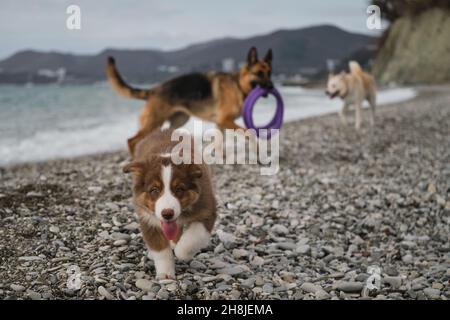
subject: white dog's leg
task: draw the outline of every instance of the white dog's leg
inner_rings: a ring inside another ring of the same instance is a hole
[[[348,103],[345,102],[339,113],[340,118],[343,125],[347,125],[347,120],[346,115],[348,111]]]
[[[175,267],[173,254],[172,250],[169,245],[168,247],[160,251],[149,250],[149,257],[153,259],[154,261],[156,272],[156,278],[159,279],[175,278]]]
[[[372,95],[371,95],[368,100],[370,107],[370,125],[373,127],[375,124],[375,97]]]
[[[197,222],[192,222],[183,233],[180,239],[175,247],[175,254],[177,258],[183,261],[188,261],[192,259],[197,252],[208,245],[210,237],[210,233],[206,229],[203,223]]]
[[[357,102],[355,105],[355,128],[358,132],[360,130],[361,124],[361,110],[362,106],[361,102]]]

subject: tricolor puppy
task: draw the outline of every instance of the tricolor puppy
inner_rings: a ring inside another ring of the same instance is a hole
[[[346,116],[349,106],[353,105],[355,108],[355,126],[358,131],[361,125],[361,110],[364,100],[368,100],[370,107],[370,123],[372,127],[374,124],[376,100],[376,89],[373,77],[363,71],[358,63],[352,60],[349,64],[350,73],[341,72],[339,75],[329,74],[326,93],[331,98],[338,96],[345,102],[340,112],[340,116],[343,123],[347,124]]]
[[[113,58],[109,56],[107,68],[107,76],[112,86],[121,94],[127,97],[145,100],[146,104],[141,113],[140,120],[140,129],[136,135],[128,139],[128,145],[131,156],[133,157],[137,143],[150,132],[161,126],[168,120],[172,129],[180,127],[186,123],[192,115],[204,120],[214,122],[221,129],[243,129],[234,122],[241,116],[241,109],[245,98],[254,87],[259,86],[266,88],[272,88],[273,84],[271,80],[272,68],[272,53],[270,49],[263,59],[259,60],[256,48],[252,47],[248,53],[246,64],[236,73],[213,72],[186,74],[167,81],[151,89],[146,90],[133,88],[124,82],[118,71]]]
[[[212,229],[216,219],[216,201],[214,196],[208,167],[204,164],[174,164],[171,157],[172,149],[178,142],[172,142],[170,138],[172,130],[161,131],[157,129],[142,139],[136,146],[136,152],[134,160],[123,168],[124,172],[133,174],[133,197],[144,240],[149,250],[149,256],[154,259],[157,278],[175,278],[175,270],[173,248],[176,258],[185,261],[192,259],[197,252],[208,245]]]

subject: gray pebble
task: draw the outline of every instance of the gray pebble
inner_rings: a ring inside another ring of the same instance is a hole
[[[272,284],[270,283],[265,283],[262,288],[265,293],[269,293],[269,294],[273,293],[274,289]]]
[[[410,254],[406,254],[406,255],[402,257],[402,261],[407,264],[411,264],[413,261],[413,256]]]
[[[170,284],[175,282],[175,280],[173,279],[160,279],[159,282],[159,284],[164,285]]]
[[[247,278],[249,279],[245,279],[241,281],[241,286],[244,288],[248,288],[250,289],[254,287],[256,279],[254,278]]]
[[[60,230],[58,226],[55,226],[53,225],[49,227],[49,231],[52,233],[55,233],[56,234],[60,232]]]
[[[283,225],[279,224],[276,224],[271,227],[272,232],[279,235],[285,235],[289,233],[289,229]]]
[[[357,293],[361,292],[364,286],[364,283],[360,282],[340,281],[339,281],[332,286],[338,290],[343,291],[347,293]]]
[[[233,276],[235,275],[239,275],[248,272],[248,268],[242,265],[236,265],[232,266],[221,269],[218,270],[218,273],[221,273]]]
[[[206,276],[208,277],[204,277],[203,276],[202,281],[206,282],[210,282],[214,281],[218,279],[217,276]]]
[[[258,276],[255,276],[255,285],[260,286],[261,286],[265,283],[263,277],[259,276],[261,275],[256,275]]]
[[[398,272],[396,268],[392,266],[388,266],[383,269],[383,271],[389,276],[398,276],[399,273]]]
[[[29,191],[26,195],[26,197],[31,198],[35,197],[37,198],[41,198],[45,196],[45,195],[39,192],[31,191]]]
[[[190,263],[190,267],[197,270],[203,270],[207,269],[206,265],[201,262],[196,260],[192,260]]]
[[[147,293],[148,294],[142,296],[142,300],[154,300],[156,296],[156,294],[152,292],[151,292]]]
[[[248,251],[244,249],[233,249],[232,254],[234,258],[238,259],[248,256]]]
[[[226,284],[220,284],[216,285],[216,290],[219,291],[227,291],[231,289],[231,286]]]
[[[297,246],[295,243],[291,242],[280,242],[282,243],[277,243],[277,247],[280,249],[285,250],[294,250],[298,247]]]
[[[27,294],[30,299],[33,300],[41,300],[42,298],[41,294],[37,292],[31,290],[27,290]]]
[[[132,231],[136,231],[138,230],[140,226],[139,223],[135,222],[132,222],[128,224],[123,227],[125,230]]]
[[[90,191],[97,194],[101,192],[102,192],[103,188],[102,190],[102,187],[96,186],[90,186],[89,188],[88,186],[88,191]]]
[[[17,292],[21,292],[25,290],[25,287],[21,285],[15,284],[11,284],[10,287],[13,291]]]
[[[263,265],[264,263],[264,259],[262,257],[256,256],[250,261],[250,264],[254,267],[259,267]]]
[[[225,251],[225,248],[223,243],[219,243],[214,249],[214,252],[215,254],[219,254]],[[227,244],[227,247],[231,247],[233,244],[234,243],[231,243]]]
[[[438,289],[431,288],[427,288],[423,290],[423,291],[428,298],[433,299],[440,299],[440,290]]]
[[[178,286],[176,282],[172,283],[171,283],[166,286],[165,289],[169,291],[169,292],[173,292],[177,290],[178,288]]]
[[[99,286],[98,288],[98,292],[101,296],[105,297],[105,299],[109,300],[113,300],[114,298],[110,292],[105,288],[103,286]]]
[[[231,248],[231,246],[235,243],[236,239],[236,237],[232,234],[219,229],[216,232],[218,236],[220,241],[222,242],[226,249],[227,248]]]
[[[150,291],[152,288],[154,284],[152,281],[145,279],[141,278],[141,279],[136,280],[135,284],[137,288],[138,288],[144,291]]]
[[[307,244],[303,244],[305,245],[301,245],[297,246],[295,251],[299,254],[304,255],[310,253],[311,249],[309,245]]]
[[[365,282],[369,277],[369,275],[364,273],[360,274],[358,274],[355,279],[355,281],[360,282]]]
[[[127,242],[127,240],[122,239],[114,241],[113,245],[116,246],[122,246],[126,244]]]
[[[238,290],[231,290],[230,295],[233,300],[236,300],[240,298],[241,294]]]
[[[131,238],[132,237],[128,234],[117,232],[115,232],[111,234],[111,238],[114,240],[124,240],[128,242]]]
[[[314,294],[316,298],[321,299],[328,299],[330,296],[322,287],[313,283],[306,282],[301,285],[300,289],[308,293]]]
[[[156,296],[157,298],[163,300],[167,300],[169,297],[169,292],[167,291],[168,290],[163,289],[159,290],[159,291]]]
[[[33,261],[38,261],[43,260],[43,258],[38,256],[22,256],[18,258],[18,261],[24,261],[28,262]]]
[[[387,283],[393,289],[399,289],[402,284],[402,278],[400,277],[387,276],[382,278],[383,283]]]

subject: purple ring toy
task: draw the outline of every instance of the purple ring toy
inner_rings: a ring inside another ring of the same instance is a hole
[[[249,94],[244,101],[244,105],[242,111],[242,116],[245,124],[248,129],[254,129],[258,137],[260,137],[259,129],[268,129],[267,134],[261,136],[269,140],[271,137],[271,129],[280,129],[282,125],[283,119],[284,106],[282,98],[278,91],[274,88],[270,89],[264,89],[260,87],[255,87]],[[275,115],[269,123],[259,128],[255,127],[252,114],[254,106],[257,100],[262,96],[266,96],[269,94],[273,95],[277,101],[277,107]]]

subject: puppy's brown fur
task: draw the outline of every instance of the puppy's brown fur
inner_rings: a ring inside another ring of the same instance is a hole
[[[150,252],[156,253],[155,264],[158,278],[174,277],[174,271],[172,267],[166,267],[173,264],[173,258],[166,257],[171,254],[171,244],[175,249],[175,255],[182,260],[189,260],[201,248],[206,245],[216,219],[216,202],[213,191],[209,169],[205,164],[183,164],[175,165],[172,161],[170,155],[173,148],[178,142],[171,141],[172,130],[161,131],[157,129],[145,137],[137,144],[135,152],[135,159],[123,168],[124,172],[133,172],[133,195],[136,209],[144,239]],[[180,231],[175,239],[169,240],[165,237],[161,227],[161,216],[155,211],[155,203],[163,196],[165,191],[164,180],[160,172],[163,167],[171,167],[170,191],[180,205],[181,213],[176,218],[176,222],[180,228]],[[189,236],[183,238],[183,234],[194,224],[201,224],[205,227],[200,230],[203,234],[200,242],[193,239],[192,229]],[[161,257],[156,254],[166,251],[166,256]]]
[[[273,86],[271,79],[272,67],[272,53],[270,49],[263,60],[258,60],[257,50],[253,46],[248,53],[246,65],[236,73],[209,72],[204,74],[200,73],[187,74],[168,81],[148,90],[144,90],[133,88],[125,83],[116,68],[114,59],[109,57],[107,67],[107,75],[111,84],[120,94],[132,98],[146,100],[146,104],[140,115],[140,129],[137,134],[128,140],[129,153],[134,157],[136,144],[150,132],[163,125],[164,121],[169,120],[172,128],[177,128],[183,125],[188,121],[190,116],[195,116],[203,120],[215,122],[220,129],[243,129],[234,122],[240,117],[243,101],[250,91],[257,85],[268,88]]]

